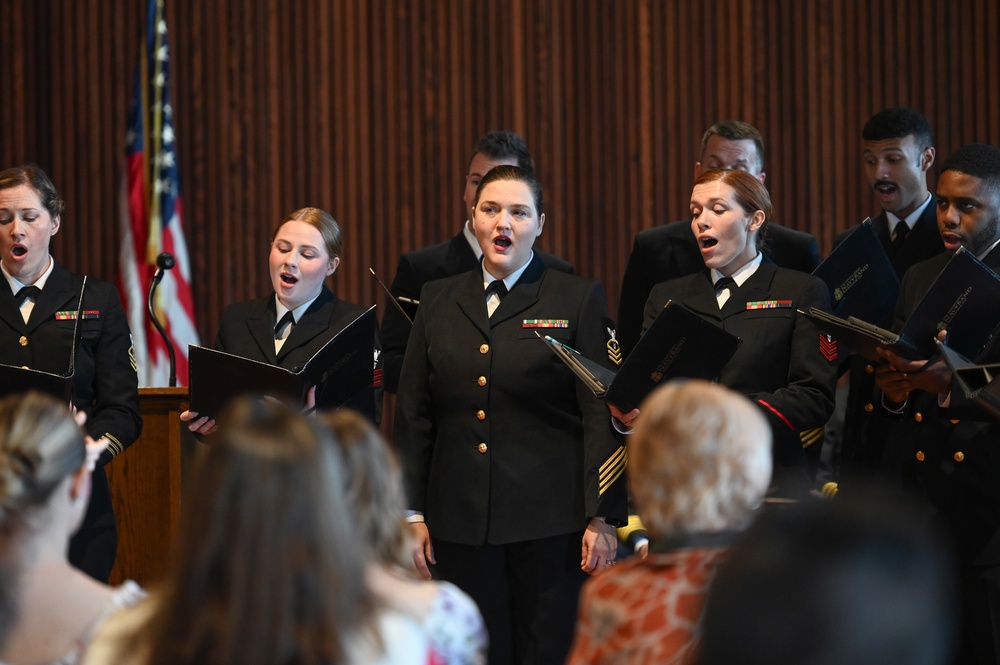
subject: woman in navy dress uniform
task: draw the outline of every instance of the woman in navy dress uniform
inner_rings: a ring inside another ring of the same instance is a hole
[[[713,170],[702,173],[695,181],[691,199],[692,227],[706,267],[704,271],[658,284],[647,299],[644,328],[648,328],[669,299],[679,303],[742,339],[742,343],[719,377],[719,383],[751,397],[766,414],[774,432],[774,486],[771,490],[782,496],[797,497],[808,491],[810,484],[800,433],[823,425],[832,413],[836,373],[836,345],[797,311],[814,307],[829,311],[829,296],[827,286],[815,276],[776,266],[759,249],[771,211],[770,195],[759,180],[739,170]]]
[[[70,543],[69,562],[95,578],[107,582],[114,564],[117,546],[117,533],[107,478],[102,467],[136,440],[142,428],[130,328],[116,287],[106,282],[70,272],[51,257],[49,250],[51,238],[59,231],[64,204],[49,177],[36,165],[21,165],[0,172],[0,259],[4,280],[0,287],[0,363],[63,375],[74,364],[72,405],[88,415],[84,428],[92,438],[108,440],[108,445],[92,475],[92,493],[83,524]],[[74,335],[78,338],[73,355]]]
[[[334,336],[368,309],[337,298],[324,283],[340,266],[343,245],[341,229],[330,213],[317,208],[309,207],[293,211],[279,223],[272,237],[269,256],[269,270],[273,293],[257,299],[232,304],[226,309],[213,347],[217,350],[290,369],[302,366]],[[345,404],[365,414],[377,424],[380,419],[382,402],[380,349],[377,332],[373,341],[373,375],[371,384]],[[199,434],[210,434],[216,430],[215,421],[192,411],[184,411],[180,419],[189,422],[189,429]]]
[[[608,359],[613,331],[601,285],[593,281],[547,269],[531,248],[544,226],[540,185],[530,172],[515,166],[496,166],[481,181],[472,212],[473,227],[484,254],[481,268],[425,285],[401,373],[395,421],[396,443],[403,460],[413,529],[416,536],[415,563],[421,571],[455,583],[479,604],[490,634],[490,663],[562,663],[571,643],[579,589],[587,573],[599,572],[614,564],[616,548],[613,526],[625,521],[625,449],[615,437],[606,408],[534,334],[548,334],[592,357]]]

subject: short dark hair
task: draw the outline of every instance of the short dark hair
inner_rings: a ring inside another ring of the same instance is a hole
[[[838,500],[778,508],[762,515],[719,568],[706,600],[699,664],[704,665],[738,662],[746,664],[798,663],[802,665],[899,663],[909,665],[943,665],[950,662],[958,604],[949,551],[942,536],[930,526],[916,507],[892,501],[878,504]]]
[[[477,188],[475,201],[477,205],[484,187],[490,183],[497,181],[516,181],[525,184],[529,189],[533,197],[536,211],[540,218],[543,213],[543,202],[541,185],[532,171],[511,165],[499,165],[490,170],[484,177]]]
[[[702,137],[700,153],[699,157],[703,157],[708,142],[711,137],[717,135],[727,140],[737,141],[742,140],[750,140],[754,143],[757,154],[757,171],[763,171],[764,155],[764,148],[762,135],[756,127],[744,121],[732,119],[717,122],[707,129]]]
[[[482,154],[493,161],[511,158],[516,159],[518,167],[530,172],[534,172],[534,164],[524,139],[514,132],[507,130],[494,130],[479,138],[469,159],[469,165],[477,154]]]
[[[941,173],[949,171],[957,171],[980,179],[988,190],[994,194],[1000,193],[1000,148],[984,143],[972,143],[959,148],[947,158],[941,168]]]
[[[933,136],[929,121],[923,114],[909,107],[892,107],[881,111],[872,116],[865,124],[862,131],[862,138],[866,141],[876,141],[901,138],[912,135],[919,148],[923,150],[933,146]]]
[[[60,198],[52,181],[49,177],[38,165],[31,163],[26,163],[3,170],[0,174],[0,190],[26,185],[33,189],[38,195],[45,210],[54,218],[60,216],[65,208],[65,202]]]

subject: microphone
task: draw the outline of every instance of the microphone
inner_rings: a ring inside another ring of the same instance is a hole
[[[155,313],[154,302],[154,295],[157,287],[162,279],[165,271],[173,268],[175,264],[175,259],[169,252],[162,252],[157,258],[157,269],[153,276],[147,300],[147,309],[153,323],[163,340],[168,351],[169,359],[169,387],[176,387],[176,365],[175,352],[171,342]]]
[[[175,265],[175,258],[168,252],[162,252],[157,258],[157,269],[154,274],[153,279],[154,284],[158,284],[162,279],[164,271],[172,269]]]

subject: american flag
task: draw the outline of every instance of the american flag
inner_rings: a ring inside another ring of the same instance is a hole
[[[166,271],[157,289],[154,308],[175,348],[178,384],[187,385],[187,345],[198,343],[190,284],[190,264],[184,236],[175,138],[173,130],[169,80],[169,53],[163,0],[149,0],[146,38],[142,48],[130,112],[125,150],[126,160],[122,188],[121,216],[122,244],[120,256],[121,288],[133,336],[140,386],[167,386],[169,374],[168,350],[146,314],[147,296],[159,253],[168,251],[176,258],[175,268]]]

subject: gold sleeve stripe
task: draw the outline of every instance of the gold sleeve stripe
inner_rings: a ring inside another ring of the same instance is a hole
[[[104,435],[110,442],[107,448],[112,454],[112,458],[124,451],[124,447],[120,441],[115,437],[111,434],[106,432]]]
[[[626,526],[618,528],[617,533],[619,538],[626,541],[631,534],[637,531],[646,531],[646,528],[637,514],[630,514],[628,517],[628,521]]]
[[[800,437],[802,444],[804,448],[822,441],[825,431],[823,427],[813,429],[801,432]]]
[[[623,445],[611,457],[601,468],[599,475],[599,495],[603,495],[612,484],[622,476],[627,464],[627,453]]]
[[[618,464],[620,459],[626,456],[626,450],[624,446],[620,446],[599,469],[600,474],[603,476],[605,472],[610,466]]]

